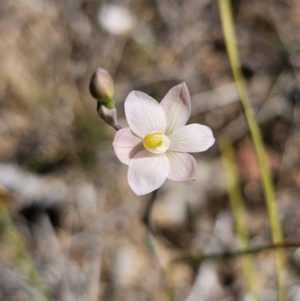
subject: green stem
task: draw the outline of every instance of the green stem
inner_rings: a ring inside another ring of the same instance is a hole
[[[3,203],[3,194],[6,194],[4,188],[0,185],[0,242],[4,243],[6,247],[9,247],[14,260],[15,260],[22,274],[30,286],[36,290],[39,294],[45,298],[45,300],[51,301],[51,299],[42,280],[39,275],[32,260],[25,247],[23,242],[8,213]]]
[[[228,190],[231,209],[233,216],[239,244],[242,249],[248,249],[250,246],[249,238],[246,225],[245,211],[242,199],[241,189],[238,180],[238,173],[237,169],[234,155],[234,151],[231,144],[229,140],[222,139],[220,142],[220,147],[222,155],[223,164],[226,176]],[[249,254],[241,258],[243,271],[244,271],[247,289],[253,300],[259,300],[257,295],[254,289],[254,267],[252,258]]]
[[[254,146],[262,179],[262,185],[269,217],[272,234],[272,239],[274,243],[278,243],[282,241],[282,232],[279,220],[277,206],[276,206],[274,189],[269,169],[268,167],[262,139],[260,131],[251,107],[245,81],[242,74],[236,44],[230,0],[219,0],[220,13],[223,31],[227,50],[233,74],[241,101],[242,106],[248,125]],[[286,264],[285,252],[281,249],[277,249],[275,255],[277,271],[278,293],[280,301],[286,301],[285,286],[285,281],[284,272]]]
[[[189,264],[193,266],[198,266],[204,262],[204,261],[215,260],[229,260],[233,259],[237,257],[243,256],[251,254],[253,255],[264,251],[271,250],[276,250],[288,248],[299,248],[300,246],[300,242],[280,242],[282,243],[272,244],[268,245],[259,247],[229,252],[214,253],[206,255],[193,256],[189,255],[181,257],[173,261],[174,264],[178,263],[185,263]]]

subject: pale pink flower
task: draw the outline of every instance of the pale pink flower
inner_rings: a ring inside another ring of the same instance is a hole
[[[213,145],[215,140],[212,132],[210,128],[206,126],[198,124],[192,124],[186,125],[191,113],[191,104],[189,92],[185,83],[172,87],[160,103],[155,100],[143,92],[133,91],[128,95],[125,101],[125,113],[129,127],[121,129],[116,133],[113,144],[115,154],[122,163],[129,165],[128,174],[128,182],[133,191],[138,195],[143,195],[152,192],[161,186],[167,178],[176,181],[195,180],[196,176],[197,166],[195,159],[188,153],[201,152],[206,150]]]

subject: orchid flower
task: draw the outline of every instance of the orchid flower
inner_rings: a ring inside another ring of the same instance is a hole
[[[174,181],[196,180],[197,167],[196,160],[188,153],[201,152],[206,150],[213,145],[215,140],[211,129],[205,125],[197,124],[192,124],[186,125],[191,113],[191,104],[189,92],[185,82],[171,88],[160,103],[143,92],[133,91],[128,95],[125,101],[125,114],[129,127],[121,129],[116,133],[113,144],[114,150],[116,155],[121,162],[129,166],[128,173],[128,181],[131,188],[137,195],[143,195],[151,192],[157,189],[164,183],[167,178]]]

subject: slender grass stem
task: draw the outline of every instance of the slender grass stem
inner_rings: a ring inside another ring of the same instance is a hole
[[[251,254],[253,255],[262,252],[266,251],[282,249],[291,248],[300,248],[300,241],[286,241],[281,243],[265,245],[265,246],[256,247],[229,252],[224,252],[207,254],[199,255],[194,256],[192,255],[183,256],[173,261],[173,264],[180,263],[185,263],[189,264],[193,266],[198,266],[205,261],[216,260],[230,260],[234,258]]]
[[[241,101],[242,106],[248,125],[254,146],[260,171],[262,181],[262,185],[269,217],[273,243],[280,243],[282,240],[282,232],[279,220],[277,206],[275,200],[275,196],[274,189],[269,169],[267,163],[263,142],[260,130],[250,105],[249,97],[247,91],[246,84],[241,71],[234,30],[232,13],[230,0],[219,0],[220,16],[227,50],[233,74]],[[284,250],[276,248],[275,255],[277,271],[278,299],[281,301],[287,301],[285,291],[285,272],[286,260]]]
[[[10,254],[14,254],[12,258],[16,263],[23,276],[26,281],[39,295],[44,297],[42,300],[52,301],[43,282],[32,260],[25,247],[23,242],[8,213],[3,203],[3,196],[5,193],[5,189],[0,185],[0,242],[4,243],[10,250]]]
[[[232,212],[240,248],[245,249],[249,249],[250,245],[248,232],[247,232],[245,212],[244,206],[243,204],[241,190],[238,179],[238,173],[234,156],[234,151],[230,142],[225,139],[221,139],[220,143],[220,147],[222,155],[223,164],[225,172],[229,196],[231,210]],[[254,289],[254,277],[255,277],[252,257],[249,253],[248,255],[242,256],[241,260],[247,288],[249,295],[252,296],[253,300],[259,300],[257,295]]]

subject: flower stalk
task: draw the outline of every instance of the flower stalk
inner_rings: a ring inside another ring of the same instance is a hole
[[[121,127],[118,122],[117,117],[117,112],[116,108],[109,109],[107,108],[103,105],[98,105],[97,108],[98,114],[100,117],[102,119],[110,126],[114,128],[117,131],[121,129]]]

